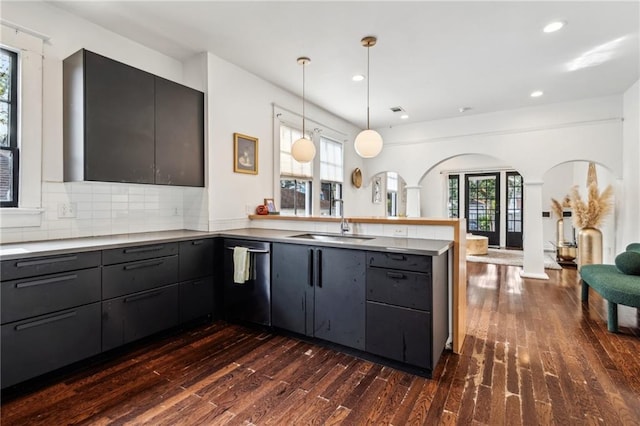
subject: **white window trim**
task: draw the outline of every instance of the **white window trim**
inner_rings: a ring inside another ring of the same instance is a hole
[[[323,136],[334,141],[343,143],[343,182],[344,182],[345,154],[345,148],[344,143],[347,133],[329,127],[306,116],[305,119],[307,135],[311,137],[316,146],[317,152],[314,158],[312,169],[313,173],[312,184],[313,197],[312,204],[312,216],[320,216],[320,205],[319,201],[321,180],[320,179],[320,137]],[[273,176],[274,200],[277,206],[281,206],[280,193],[280,125],[283,124],[302,131],[302,116],[297,113],[272,103],[273,109],[273,167],[274,172]]]
[[[3,22],[0,26],[0,37],[3,47],[18,52],[18,90],[19,104],[18,127],[18,145],[20,150],[19,191],[19,208],[0,208],[0,228],[6,228],[40,226],[43,210],[41,206],[42,192],[42,126],[43,104],[43,51],[44,45],[43,38]]]

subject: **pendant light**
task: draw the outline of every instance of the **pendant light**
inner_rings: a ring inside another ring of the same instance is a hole
[[[307,57],[299,57],[297,60],[298,64],[302,65],[303,73],[302,96],[303,103],[302,114],[302,137],[294,142],[292,145],[291,150],[292,157],[297,161],[301,163],[308,163],[314,159],[316,152],[315,144],[310,140],[306,138],[305,125],[305,67],[311,60]]]
[[[377,156],[381,152],[383,145],[383,141],[381,135],[377,132],[370,129],[369,97],[370,67],[369,51],[371,47],[375,46],[378,38],[371,36],[366,36],[361,41],[362,45],[367,48],[367,125],[367,129],[359,133],[356,137],[354,143],[355,150],[358,155],[364,158],[372,158]]]

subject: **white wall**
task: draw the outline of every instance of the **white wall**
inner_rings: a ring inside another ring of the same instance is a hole
[[[618,238],[617,253],[623,250],[626,245],[632,242],[640,242],[640,122],[640,80],[625,92],[623,99],[624,120],[623,127],[623,166],[624,166],[622,187],[622,195],[619,199],[618,204],[619,217]]]
[[[277,131],[273,115],[274,105],[301,114],[302,103],[298,96],[283,90],[212,54],[207,54],[208,65],[209,111],[209,161],[208,178],[210,183],[209,200],[209,212],[210,230],[248,226],[247,213],[252,213],[256,206],[262,203],[264,198],[277,198],[274,189],[280,170],[274,170],[280,146],[275,146],[273,133]],[[360,215],[363,209],[353,200],[358,192],[350,183],[350,173],[356,167],[362,167],[362,160],[356,156],[352,142],[358,131],[354,126],[308,103],[305,112],[306,117],[344,133],[344,176],[343,195],[346,215]],[[258,175],[233,173],[233,136],[235,132],[259,138],[259,154]],[[309,77],[312,72],[311,65],[308,71]],[[292,58],[292,67],[297,65]]]

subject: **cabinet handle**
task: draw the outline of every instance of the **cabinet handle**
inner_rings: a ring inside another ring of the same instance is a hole
[[[31,261],[25,261],[16,263],[16,267],[20,268],[23,267],[35,266],[48,264],[66,262],[70,261],[77,260],[77,255],[71,255],[73,256],[68,256],[55,258],[35,260]]]
[[[73,280],[77,278],[77,274],[68,275],[39,280],[24,282],[17,283],[14,288],[24,288],[42,285],[50,284],[60,282]]]
[[[406,260],[406,257],[404,255],[398,254],[388,254],[389,258],[393,260],[404,261]]]
[[[399,279],[404,279],[405,277],[405,275],[401,273],[395,272],[387,272],[387,276],[388,278]]]
[[[132,248],[128,248],[124,249],[124,253],[127,254],[141,253],[145,252],[156,251],[162,250],[164,247],[164,245],[157,245],[155,246],[142,247]]]
[[[322,288],[322,250],[318,250],[317,253],[317,258],[318,262],[317,269],[317,278],[318,276],[317,284],[319,288]]]
[[[164,261],[153,261],[155,262],[150,262],[142,263],[131,265],[126,265],[122,268],[125,270],[131,270],[150,267],[158,266],[164,263]]]
[[[191,242],[192,245],[200,245],[204,243],[204,240],[196,240]]]
[[[76,311],[72,311],[52,317],[46,318],[15,326],[15,331],[20,331],[31,328],[62,320],[73,317],[77,315]]]
[[[314,263],[313,249],[309,248],[308,251],[308,263],[309,261],[308,268],[308,281],[310,286],[313,287],[314,285],[314,267],[313,263]]]
[[[156,291],[150,292],[138,295],[128,297],[124,299],[124,303],[128,303],[138,301],[143,299],[152,298],[157,296],[161,294],[162,293],[161,289]]]
[[[196,286],[204,284],[206,282],[203,280],[197,280],[192,282],[192,286]]]

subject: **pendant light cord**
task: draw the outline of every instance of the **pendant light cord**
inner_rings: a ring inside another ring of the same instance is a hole
[[[370,97],[369,90],[370,92],[370,46],[367,46],[367,130],[371,129],[370,128],[370,115],[369,111]]]
[[[302,138],[305,138],[305,68],[306,64],[304,61],[302,64],[303,77],[302,98],[303,102],[302,109],[302,117],[303,121],[302,132]]]

